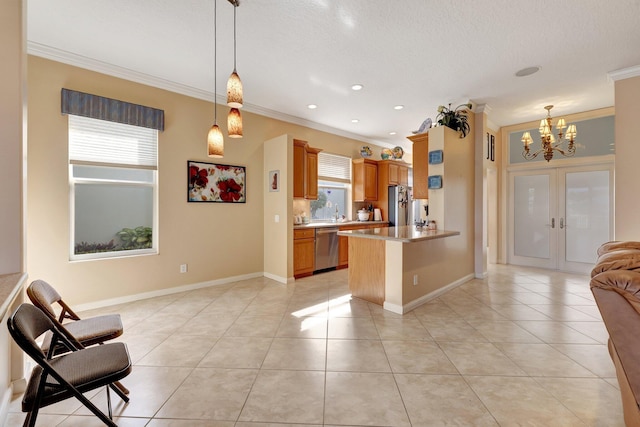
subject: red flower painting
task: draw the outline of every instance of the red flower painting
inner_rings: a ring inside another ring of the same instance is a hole
[[[217,185],[220,191],[220,197],[223,201],[228,202],[237,202],[241,196],[242,188],[234,179],[230,178],[225,180],[219,181]]]
[[[194,165],[189,166],[189,182],[191,186],[203,188],[207,186],[208,180],[208,172],[205,168],[201,169]]]
[[[235,203],[246,203],[245,190],[246,168],[242,166],[221,165],[209,163],[188,161],[188,202],[212,202]]]

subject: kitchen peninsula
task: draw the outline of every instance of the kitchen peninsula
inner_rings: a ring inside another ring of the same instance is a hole
[[[465,275],[464,270],[456,267],[455,257],[461,256],[460,232],[456,231],[417,229],[412,226],[403,226],[358,230],[340,231],[338,235],[348,237],[349,265],[349,286],[353,296],[381,305],[387,310],[400,314],[407,312],[448,290],[471,279],[474,275]]]

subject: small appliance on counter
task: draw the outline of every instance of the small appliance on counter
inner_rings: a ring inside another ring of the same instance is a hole
[[[359,209],[357,213],[359,222],[360,221],[368,221],[370,216],[370,211],[365,209]]]
[[[382,218],[381,211],[379,208],[375,208],[374,211],[374,221],[382,221]]]

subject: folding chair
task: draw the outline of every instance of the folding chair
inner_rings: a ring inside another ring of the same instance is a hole
[[[71,342],[41,310],[29,304],[21,304],[6,322],[12,337],[22,350],[38,364],[32,371],[22,402],[22,411],[28,413],[23,426],[34,426],[40,408],[71,398],[75,397],[108,426],[118,427],[113,421],[109,386],[118,391],[112,383],[125,377],[131,372],[131,361],[125,344],[120,342],[79,349]],[[108,410],[108,416],[101,411],[88,399],[82,394],[106,385]],[[68,352],[55,356],[53,351],[43,352],[36,340],[46,332],[52,333],[51,344],[53,349],[59,343],[67,348]],[[118,393],[125,403],[129,401],[126,395]]]
[[[77,348],[81,348],[103,343],[121,336],[123,332],[123,325],[119,314],[111,314],[82,319],[63,301],[60,295],[53,287],[43,280],[35,280],[27,287],[27,294],[32,303],[41,310],[55,323],[58,328]],[[46,337],[41,348],[46,352],[49,348],[50,337]],[[118,382],[116,386],[126,395],[130,392]],[[57,315],[53,304],[59,304],[61,314]],[[52,347],[55,354],[64,349]]]

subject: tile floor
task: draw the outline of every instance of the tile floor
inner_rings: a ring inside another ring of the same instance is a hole
[[[285,286],[264,277],[116,306],[83,314],[87,316],[108,312],[120,312],[126,329],[122,339],[127,343],[135,365],[132,373],[122,382],[132,391],[128,406],[113,397],[119,426],[179,427],[424,426],[624,426],[615,373],[606,348],[607,334],[591,295],[586,276],[501,265],[491,267],[487,280],[473,280],[401,317],[349,296],[346,269],[310,277]],[[98,426],[102,424],[74,399],[42,409],[37,426]],[[20,396],[14,396],[6,426],[21,426]],[[101,407],[106,408],[104,390],[92,397]]]

